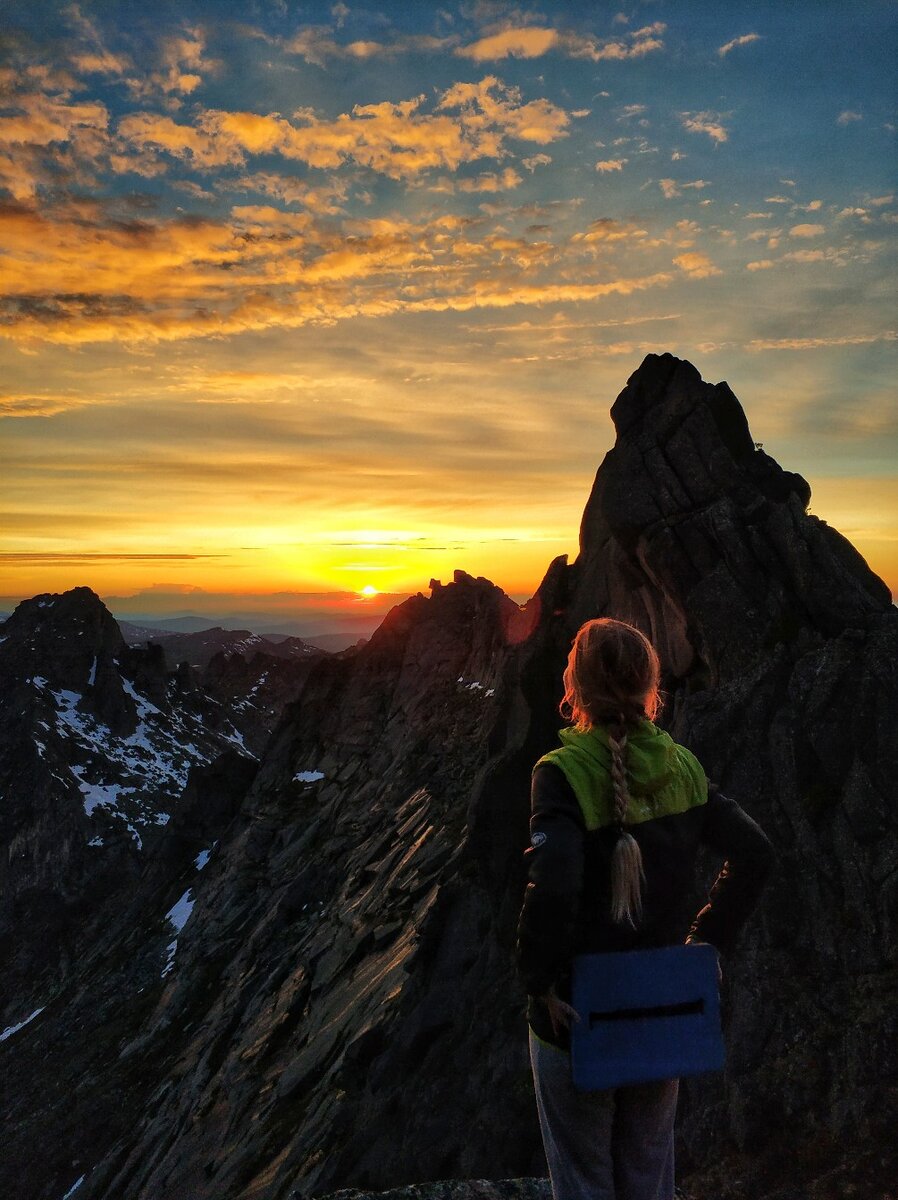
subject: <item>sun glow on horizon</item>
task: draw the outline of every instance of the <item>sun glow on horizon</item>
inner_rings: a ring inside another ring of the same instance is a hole
[[[234,0],[180,0],[151,23],[127,0],[50,0],[9,8],[0,139],[0,252],[4,257],[1,336],[0,614],[22,598],[84,585],[143,615],[189,607],[207,612],[339,609],[366,622],[393,597],[416,594],[460,571],[489,579],[511,596],[533,596],[553,559],[578,556],[577,533],[598,466],[615,441],[611,404],[647,353],[670,352],[692,363],[708,383],[727,379],[770,456],[811,483],[813,513],[842,532],[898,592],[898,488],[891,311],[898,239],[891,56],[896,16],[879,0],[834,7],[823,26],[770,12],[752,33],[759,5],[668,4],[666,20],[637,30],[601,5],[544,4],[539,25],[521,24],[511,4],[244,4]]]

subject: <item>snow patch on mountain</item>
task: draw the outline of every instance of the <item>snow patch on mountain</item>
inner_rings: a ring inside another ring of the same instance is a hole
[[[30,1015],[18,1023],[3,1030],[0,1034],[0,1042],[3,1042],[34,1020],[45,1008],[41,1007],[32,1012]]]
[[[82,709],[83,695],[71,690],[48,691],[56,710],[57,731],[67,744],[70,771],[81,791],[86,814],[118,818],[127,830],[139,849],[146,829],[167,823],[171,809],[185,787],[191,765],[210,762],[221,746],[202,747],[209,739],[196,715],[174,708],[166,714],[139,692],[127,678],[122,680],[123,688],[136,705],[139,723],[135,731],[127,736],[117,735],[96,716]],[[38,685],[47,690],[45,679]]]
[[[190,916],[196,900],[192,896],[192,888],[188,888],[179,898],[166,914],[166,918],[174,927],[176,935],[180,933]],[[177,935],[167,947],[167,958],[161,973],[161,978],[166,976],[173,970],[178,941]]]
[[[311,771],[307,770],[296,773],[293,778],[294,782],[309,783],[317,782],[324,779],[326,775],[319,771]]]

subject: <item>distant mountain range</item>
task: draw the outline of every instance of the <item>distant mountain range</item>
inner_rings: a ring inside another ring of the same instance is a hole
[[[202,633],[212,628],[238,633],[250,630],[256,635],[276,641],[296,637],[298,627],[317,626],[320,632],[307,635],[303,632],[301,640],[310,645],[333,651],[345,649],[370,636],[384,617],[383,609],[364,611],[361,615],[332,615],[325,621],[312,622],[305,619],[299,623],[286,621],[282,614],[258,612],[216,616],[189,613],[169,618],[156,618],[147,614],[139,618],[118,618],[127,640],[143,640],[143,635],[158,640],[161,635]]]
[[[219,626],[199,630],[195,632],[178,632],[136,625],[120,620],[118,624],[126,643],[133,646],[151,643],[161,645],[170,669],[184,661],[195,667],[206,667],[217,654],[238,655],[248,658],[261,654],[284,659],[302,659],[321,656],[321,648],[295,637],[256,634],[245,629],[227,630]]]

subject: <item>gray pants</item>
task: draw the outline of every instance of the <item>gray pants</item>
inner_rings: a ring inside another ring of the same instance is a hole
[[[530,1053],[539,1119],[552,1187],[554,1200],[674,1200],[674,1162],[673,1131],[678,1089],[678,1080],[627,1086],[608,1091],[578,1092],[571,1083],[569,1054],[541,1042],[530,1031]]]

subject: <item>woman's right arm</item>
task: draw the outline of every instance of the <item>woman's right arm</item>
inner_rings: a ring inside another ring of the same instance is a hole
[[[544,996],[571,964],[575,924],[583,881],[585,824],[577,799],[563,772],[556,765],[544,764],[534,769],[531,790],[530,846],[525,853],[528,866],[528,882],[518,924],[516,957],[519,975],[529,995]]]
[[[739,931],[758,901],[774,862],[775,856],[770,841],[761,829],[736,802],[723,795],[712,784],[705,813],[703,841],[725,859],[724,865],[709,894],[708,903],[697,915],[687,940],[710,943],[725,955],[731,952]]]

